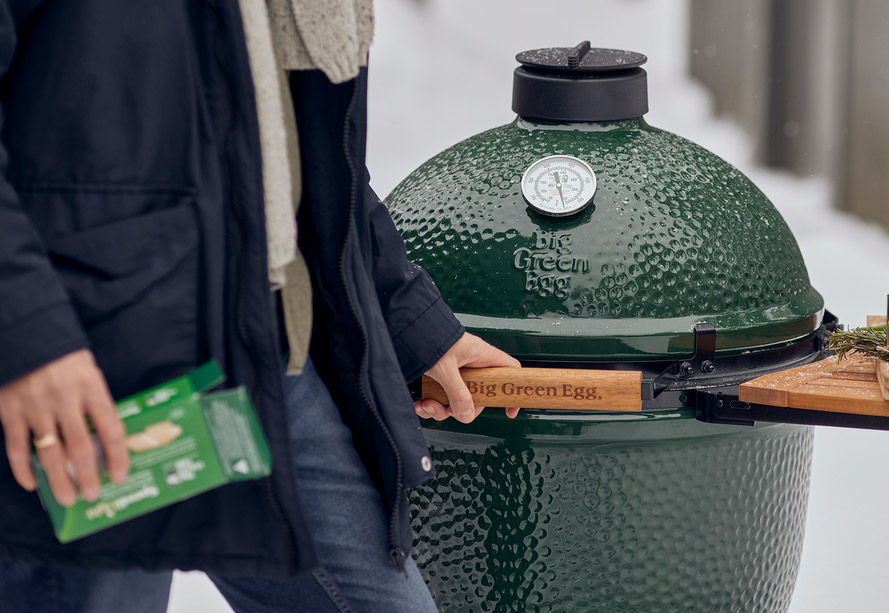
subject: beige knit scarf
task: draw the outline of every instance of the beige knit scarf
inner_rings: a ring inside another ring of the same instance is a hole
[[[282,68],[290,70],[319,68],[336,84],[356,76],[365,63],[373,31],[372,0],[267,0],[268,4],[259,0],[239,0],[253,81],[259,122],[268,256],[269,279],[272,288],[281,290],[286,330],[290,348],[289,374],[299,373],[304,365],[311,331],[311,284],[305,263],[297,248],[296,210],[301,191],[298,143],[289,90]]]
[[[290,70],[321,69],[333,83],[341,83],[358,75],[360,67],[366,65],[368,51],[373,37],[374,17],[372,0],[267,0],[275,40],[284,68]]]

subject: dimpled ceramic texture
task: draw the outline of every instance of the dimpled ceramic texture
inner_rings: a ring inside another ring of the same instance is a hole
[[[820,324],[822,299],[812,288],[796,243],[782,218],[762,193],[735,168],[698,146],[635,118],[613,122],[545,125],[521,119],[470,138],[432,158],[406,178],[386,200],[410,255],[432,275],[446,300],[467,328],[521,359],[542,362],[679,360],[692,355],[694,323],[706,321],[717,327],[717,349],[722,355],[784,343],[812,334]],[[639,415],[526,411],[510,422],[500,409],[489,409],[471,424],[425,422],[439,477],[411,494],[417,560],[441,609],[448,611],[684,612],[782,612],[788,608],[800,559],[813,443],[810,428],[786,425],[749,428],[698,423],[690,410],[655,411]],[[524,171],[537,159],[558,154],[572,155],[592,166],[599,186],[591,206],[571,217],[549,218],[528,208],[519,187]]]
[[[439,477],[413,492],[411,512],[416,538],[414,554],[441,611],[554,611],[608,613],[770,613],[788,609],[800,559],[807,503],[813,439],[811,429],[780,425],[743,429],[697,423],[687,414],[667,412],[623,422],[594,417],[580,421],[524,415],[511,422],[499,413],[485,414],[469,427],[431,426],[425,430],[434,453]]]
[[[676,135],[651,127],[642,118],[604,123],[541,125],[521,119],[467,139],[434,157],[408,176],[386,200],[412,258],[430,273],[450,306],[469,329],[483,332],[488,339],[518,357],[562,359],[618,359],[689,354],[692,344],[691,330],[696,322],[707,321],[718,328],[718,349],[732,351],[778,343],[810,333],[819,326],[823,300],[811,286],[797,244],[779,213],[759,190],[736,169],[708,151]],[[592,166],[599,185],[592,205],[571,217],[555,218],[536,213],[526,205],[520,190],[521,175],[536,160],[555,154],[573,155]]]

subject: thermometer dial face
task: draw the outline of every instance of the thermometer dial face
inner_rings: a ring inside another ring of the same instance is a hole
[[[540,159],[532,164],[524,173],[521,185],[523,196],[530,206],[540,213],[550,216],[567,216],[578,212],[592,202],[597,186],[596,177],[591,167],[580,159],[566,155],[556,155]]]

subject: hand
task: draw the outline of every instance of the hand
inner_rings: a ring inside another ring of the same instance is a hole
[[[0,421],[4,430],[7,454],[12,472],[18,483],[31,492],[38,486],[30,461],[31,441],[45,441],[37,450],[38,459],[45,471],[55,499],[65,507],[75,503],[78,487],[84,499],[92,501],[98,498],[100,491],[99,470],[96,451],[86,420],[89,416],[103,446],[109,474],[114,482],[123,482],[129,471],[129,455],[125,445],[125,433],[103,375],[95,363],[92,353],[87,350],[80,350],[62,357],[0,388]],[[76,478],[76,483],[65,467],[70,463]]]
[[[521,367],[519,361],[487,343],[478,337],[465,332],[462,337],[454,344],[426,374],[439,383],[447,393],[450,403],[447,407],[432,399],[424,399],[414,403],[415,410],[420,417],[441,421],[451,416],[463,423],[470,423],[486,408],[474,406],[471,394],[460,376],[459,371],[460,367]],[[506,408],[507,417],[514,418],[518,413],[519,407]]]

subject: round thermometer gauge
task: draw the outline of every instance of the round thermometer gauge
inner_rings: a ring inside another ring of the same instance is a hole
[[[540,213],[550,216],[567,216],[578,212],[592,202],[597,186],[596,176],[591,167],[580,159],[566,155],[554,155],[536,161],[524,172],[521,185],[523,196],[530,206]]]

